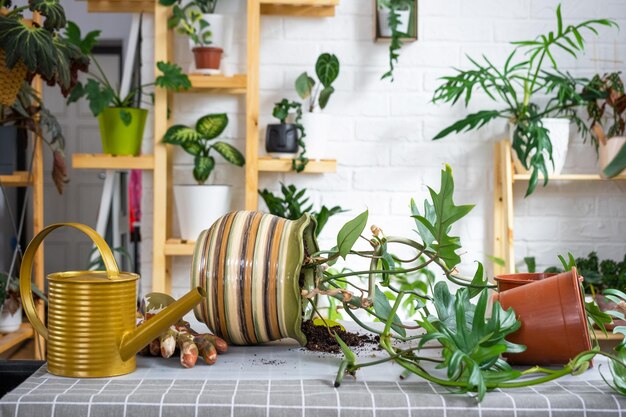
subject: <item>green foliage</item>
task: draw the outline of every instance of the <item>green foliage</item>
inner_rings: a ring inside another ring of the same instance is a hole
[[[386,320],[390,319],[391,317],[392,321],[391,328],[401,336],[406,336],[406,331],[401,325],[403,324],[397,314],[392,314],[392,308],[390,304],[388,299],[383,291],[381,291],[376,285],[375,289],[374,302],[374,310],[376,314]]]
[[[243,166],[245,163],[245,158],[238,150],[228,143],[222,142],[211,142],[223,133],[228,124],[228,119],[227,114],[209,114],[202,117],[196,122],[195,128],[182,125],[175,125],[169,128],[162,139],[163,143],[181,146],[186,152],[194,156],[194,166],[193,173],[194,177],[199,184],[204,184],[212,172],[215,166],[215,159],[209,154],[212,150],[216,151],[228,162],[236,166]]]
[[[326,53],[321,53],[318,58],[315,65],[315,69],[318,80],[321,87],[318,85],[315,89],[316,81],[306,72],[302,73],[295,81],[295,89],[300,98],[304,100],[309,99],[308,108],[311,113],[315,110],[316,103],[319,105],[320,109],[324,109],[328,103],[330,97],[335,91],[331,84],[338,78],[340,70],[340,64],[338,59],[334,54]]]
[[[393,73],[399,58],[399,51],[403,45],[402,38],[408,36],[408,34],[400,32],[398,28],[400,24],[400,16],[398,11],[403,10],[412,9],[414,4],[412,0],[385,0],[377,2],[389,10],[388,24],[391,31],[391,36],[389,50],[389,61],[388,59],[389,68],[387,72],[382,75],[381,79],[389,78],[392,83],[393,81]]]
[[[279,120],[281,124],[286,124],[286,121],[292,110],[295,110],[294,124],[297,130],[297,141],[299,146],[300,152],[296,158],[292,162],[292,169],[299,173],[303,171],[308,163],[308,159],[306,156],[306,143],[304,140],[306,133],[304,127],[301,122],[302,116],[302,107],[301,103],[283,98],[280,102],[275,103],[273,110],[272,115]]]
[[[80,49],[58,33],[67,24],[64,10],[58,0],[34,0],[29,2],[28,6],[14,8],[5,15],[0,14],[0,49],[4,50],[7,68],[12,68],[20,62],[26,65],[28,72],[26,79],[30,79],[35,75],[39,75],[51,86],[58,85],[65,96],[72,90],[77,80],[79,71],[87,71],[89,64],[89,59]],[[23,10],[26,8],[39,13],[43,18],[43,26],[36,24],[31,24],[23,20]]]
[[[443,346],[443,362],[438,366],[447,370],[447,376],[450,380],[464,383],[463,392],[477,392],[479,401],[483,399],[489,382],[512,380],[521,376],[521,372],[513,369],[499,357],[503,353],[515,353],[524,351],[526,347],[506,341],[505,337],[520,329],[521,323],[515,318],[515,312],[510,308],[505,312],[498,302],[494,303],[490,319],[485,317],[489,298],[488,292],[485,288],[481,293],[476,305],[470,303],[467,288],[462,288],[457,291],[454,297],[449,293],[447,285],[441,281],[435,286],[433,303],[437,314],[425,317],[417,322],[426,330],[426,334],[420,341],[421,346],[431,340],[438,340]]]
[[[626,96],[624,88],[624,84],[620,77],[620,72],[615,72],[601,76],[597,74],[592,78],[584,88],[582,93],[587,101],[587,111],[590,122],[589,131],[591,132],[592,142],[597,149],[599,142],[605,143],[606,139],[617,136],[623,136],[626,129],[626,121],[624,117],[626,110]],[[611,125],[604,126],[605,118]]]
[[[218,2],[218,0],[194,0],[192,3],[198,7],[202,13],[213,14]],[[159,3],[164,6],[170,7],[176,4],[180,4],[182,2],[179,0],[159,0]]]
[[[337,237],[337,251],[344,260],[364,230],[367,223],[368,215],[368,210],[365,211],[346,223],[340,230]]]
[[[207,46],[212,44],[212,33],[210,30],[210,25],[207,21],[203,19],[202,14],[206,13],[201,6],[204,2],[193,1],[182,7],[178,4],[174,4],[172,16],[168,19],[168,27],[171,29],[176,28],[177,33],[184,35],[189,37],[196,46]]]
[[[526,195],[532,194],[538,183],[539,173],[544,177],[544,187],[548,181],[547,163],[552,163],[552,148],[549,136],[540,119],[546,117],[565,117],[573,120],[584,135],[588,130],[575,111],[577,107],[585,103],[585,98],[577,92],[577,87],[585,85],[588,81],[559,71],[554,55],[554,51],[563,51],[576,58],[584,51],[584,31],[596,34],[599,27],[617,27],[616,21],[608,19],[592,19],[573,25],[563,25],[560,4],[556,11],[556,30],[531,40],[513,42],[514,48],[507,58],[502,69],[498,69],[488,58],[483,56],[482,62],[468,57],[472,67],[467,70],[457,70],[453,76],[442,77],[443,83],[435,91],[432,101],[454,104],[461,100],[467,108],[474,91],[481,91],[496,103],[502,104],[504,108],[485,110],[471,114],[445,128],[433,138],[440,139],[450,134],[479,129],[497,117],[513,121],[516,125],[513,136],[513,149],[526,169],[532,171]],[[550,100],[541,108],[532,101],[536,95],[548,96]],[[545,67],[553,67],[549,72]]]
[[[418,228],[418,232],[425,243],[430,242],[427,246],[431,247],[435,250],[438,257],[451,269],[460,263],[460,256],[455,252],[461,248],[459,237],[449,235],[452,225],[470,212],[474,205],[456,206],[453,201],[454,184],[451,167],[447,165],[445,170],[441,171],[441,184],[439,193],[428,187],[432,201],[432,205],[425,200],[425,207],[431,206],[426,211],[427,215],[423,216],[418,212],[412,216],[425,228]]]
[[[309,203],[309,199],[306,195],[306,189],[298,190],[294,184],[287,186],[281,182],[281,187],[282,197],[274,194],[270,191],[266,189],[257,191],[264,201],[270,213],[285,218],[292,220],[296,220],[302,217],[304,213],[308,213],[315,219],[316,223],[315,235],[318,236],[326,224],[329,218],[336,214],[346,211],[339,206],[329,208],[324,205],[317,212],[313,210],[313,205]]]
[[[619,262],[610,259],[600,260],[595,251],[590,253],[585,257],[576,258],[575,262],[578,267],[578,271],[584,278],[583,284],[586,292],[591,293],[599,293],[608,289],[613,289],[621,291],[626,291],[626,254],[623,260]]]
[[[626,145],[624,145],[619,151],[615,157],[606,167],[603,172],[609,179],[616,176],[626,169]]]

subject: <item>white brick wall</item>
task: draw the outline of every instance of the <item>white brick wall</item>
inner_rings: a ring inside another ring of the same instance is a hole
[[[493,0],[451,1],[419,0],[419,41],[403,48],[393,84],[378,79],[386,69],[388,45],[373,43],[370,0],[341,0],[336,17],[327,19],[262,17],[261,80],[261,126],[271,121],[271,104],[283,97],[297,98],[292,86],[296,76],[304,70],[311,71],[318,53],[328,51],[337,54],[342,66],[336,92],[325,112],[335,116],[336,132],[332,134],[333,155],[339,162],[338,173],[328,175],[262,174],[259,186],[277,189],[279,180],[307,187],[315,203],[338,204],[353,211],[332,219],[321,239],[322,247],[331,247],[338,227],[365,207],[369,207],[371,222],[379,225],[389,234],[411,235],[414,225],[408,214],[409,199],[414,196],[420,203],[426,197],[426,184],[438,188],[440,167],[447,162],[454,168],[458,204],[476,204],[476,208],[454,231],[461,235],[465,252],[464,261],[469,273],[474,260],[486,261],[486,255],[492,253],[493,140],[504,137],[506,124],[500,121],[480,131],[432,142],[434,134],[464,114],[462,107],[435,106],[429,103],[438,78],[451,72],[450,67],[466,64],[465,53],[476,57],[483,53],[500,63],[510,50],[509,41],[523,39],[553,26],[554,9],[558,2],[551,0],[513,0],[505,2]],[[572,250],[578,257],[596,249],[602,257],[621,258],[626,251],[626,183],[556,183],[524,200],[524,182],[515,187],[515,233],[517,259],[535,254],[541,267],[556,263],[556,254]],[[571,0],[564,4],[563,13],[567,22],[592,17],[613,17],[621,24],[622,32],[602,30],[602,38],[589,38],[587,55],[577,62],[566,59],[564,69],[580,75],[626,68],[626,4],[621,0]],[[190,123],[208,111],[228,111],[232,122],[225,137],[244,148],[244,101],[238,98],[194,94],[177,97],[174,108],[175,122]],[[573,133],[566,172],[595,172],[595,161],[592,149]],[[144,198],[144,237],[142,272],[148,287],[151,274],[152,195],[148,188]],[[220,166],[212,181],[234,184],[236,191],[235,207],[242,207],[244,170]],[[245,31],[243,27],[236,33],[237,43],[225,63],[230,71],[245,69]],[[175,261],[175,290],[178,295],[188,287],[188,257]],[[144,77],[152,76],[152,26],[144,26]],[[232,0],[219,3],[222,10],[235,15],[245,24],[245,0]],[[185,67],[190,60],[185,38],[176,41],[176,59]],[[187,165],[177,168],[177,181],[190,177]],[[478,96],[470,110],[483,109],[487,101]],[[149,189],[152,180],[146,177],[145,184]]]

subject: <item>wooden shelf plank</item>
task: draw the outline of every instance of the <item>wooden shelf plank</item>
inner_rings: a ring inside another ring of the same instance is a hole
[[[613,178],[607,179],[602,177],[598,174],[562,174],[560,175],[550,176],[548,180],[553,181],[607,181],[622,180],[626,180],[626,174],[622,174],[617,176]],[[526,181],[530,180],[530,174],[513,174],[513,180]],[[540,180],[542,178],[540,175]]]
[[[87,8],[88,12],[98,12],[121,13],[154,13],[154,1],[144,0],[87,0]]]
[[[593,331],[598,340],[615,341],[620,341],[623,339],[623,335],[620,333],[615,334],[610,331],[609,330],[607,335],[605,335],[601,330],[597,329],[593,329]]]
[[[154,159],[153,155],[127,156],[116,156],[105,154],[72,154],[72,167],[76,169],[103,169],[126,170],[134,169],[151,170],[154,168]]]
[[[196,243],[192,241],[187,241],[179,239],[167,239],[166,242],[164,251],[166,256],[189,256],[193,255],[194,248]]]
[[[33,329],[31,325],[27,323],[22,323],[20,329],[12,333],[3,334],[0,338],[0,353],[6,352],[8,350],[22,342],[30,338],[34,335]]]
[[[191,92],[204,92],[202,93],[213,92],[219,94],[246,94],[247,78],[245,74],[237,74],[232,76],[216,75],[192,74],[187,74],[192,84]]]
[[[14,187],[24,187],[32,185],[32,178],[30,178],[29,172],[25,171],[17,171],[10,175],[0,175],[0,182],[3,186]]]
[[[264,172],[292,172],[292,159],[283,159],[267,157],[259,157],[258,162],[258,170]],[[336,172],[337,161],[333,159],[324,160],[313,160],[308,163],[303,173],[317,174],[318,173],[331,173]]]
[[[260,0],[261,15],[299,16],[306,17],[331,17],[335,16],[335,7],[339,4],[339,0]]]

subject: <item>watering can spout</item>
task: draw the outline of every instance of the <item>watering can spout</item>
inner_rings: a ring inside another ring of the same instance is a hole
[[[188,312],[206,296],[206,292],[201,287],[196,287],[174,303],[168,306],[152,318],[144,322],[132,331],[125,334],[122,340],[120,348],[120,356],[123,361],[127,361],[143,348],[177,322]]]

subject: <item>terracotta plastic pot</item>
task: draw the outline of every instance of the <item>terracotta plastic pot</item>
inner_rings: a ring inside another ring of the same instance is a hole
[[[535,281],[544,279],[558,274],[554,273],[516,273],[514,274],[508,274],[498,275],[494,277],[495,282],[496,281],[498,292],[506,291]]]
[[[527,348],[525,352],[508,355],[508,363],[520,365],[536,365],[565,364],[581,352],[591,349],[591,344],[584,303],[577,272],[575,268],[571,270],[548,278],[538,280],[494,295],[494,301],[499,301],[504,309],[513,308],[522,324],[519,330],[509,336],[507,340],[511,342],[525,345]]]
[[[256,211],[238,211],[227,214],[216,221],[209,229],[202,232],[196,241],[192,263],[191,282],[205,289],[208,295],[206,301],[197,306],[194,311],[197,318],[206,324],[212,332],[233,344],[242,345],[253,345],[289,337],[295,339],[302,345],[306,345],[306,338],[301,329],[302,320],[311,314],[309,303],[301,297],[301,289],[313,290],[316,268],[303,266],[304,258],[319,250],[314,234],[316,223],[307,213],[295,221]]]
[[[219,70],[221,64],[221,60],[223,52],[223,48],[209,47],[196,47],[192,50],[194,55],[195,63],[197,69],[210,69]]]

